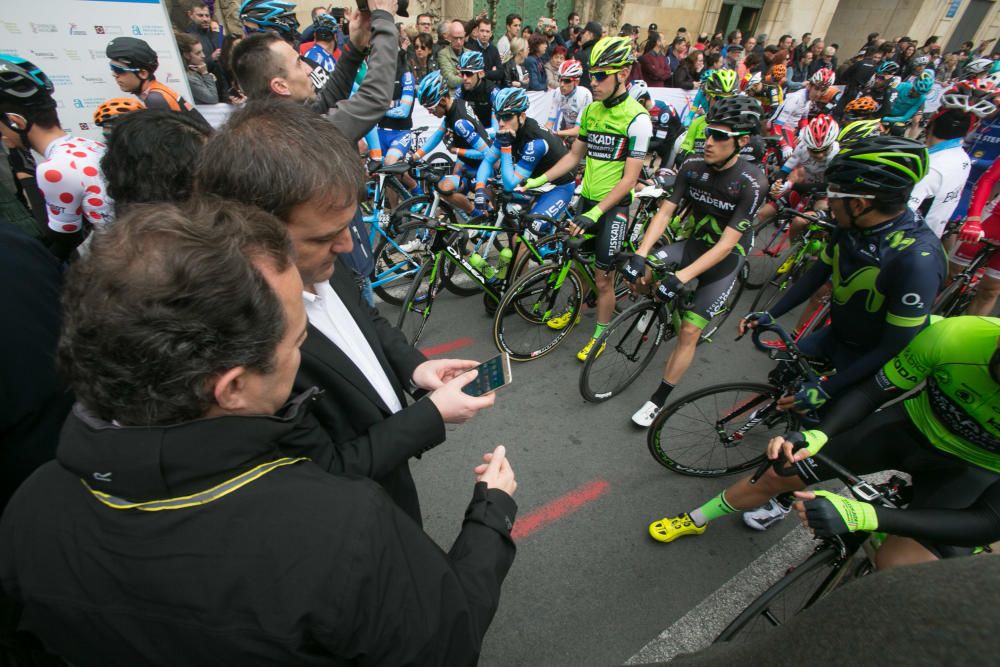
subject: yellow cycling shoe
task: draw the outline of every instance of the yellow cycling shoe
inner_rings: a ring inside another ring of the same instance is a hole
[[[707,528],[707,524],[700,527],[696,525],[687,513],[672,518],[668,517],[654,522],[649,525],[649,534],[653,539],[664,543],[668,543],[680,537],[691,535],[699,535],[705,532]]]
[[[576,354],[579,361],[584,362],[586,361],[596,341],[596,338],[591,338],[583,348]],[[595,354],[595,360],[603,352],[606,347],[606,343],[602,343],[600,347]]]
[[[561,330],[565,328],[569,325],[572,315],[572,308],[562,314],[552,318],[546,322],[546,326],[554,330]],[[578,311],[576,318],[575,324],[579,324],[581,320],[581,313]]]

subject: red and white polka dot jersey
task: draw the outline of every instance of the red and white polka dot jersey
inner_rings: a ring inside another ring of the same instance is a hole
[[[106,149],[104,144],[83,138],[66,135],[50,144],[45,153],[45,161],[38,165],[36,175],[38,185],[46,200],[49,227],[56,232],[71,233],[78,231],[86,219],[93,227],[105,224],[113,220],[113,203],[107,194],[99,163]]]

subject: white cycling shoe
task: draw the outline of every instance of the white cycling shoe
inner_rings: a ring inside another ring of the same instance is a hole
[[[772,498],[763,506],[751,511],[744,512],[742,516],[745,523],[748,527],[760,531],[764,531],[784,519],[791,512],[791,507],[783,507],[776,499]]]
[[[641,428],[648,428],[662,408],[652,401],[646,401],[641,408],[632,415],[631,420],[633,424]]]

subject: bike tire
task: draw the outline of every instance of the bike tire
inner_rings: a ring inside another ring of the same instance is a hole
[[[574,327],[583,302],[583,287],[579,277],[570,269],[561,285],[556,284],[561,265],[542,265],[515,281],[507,290],[496,312],[493,329],[494,341],[499,351],[507,353],[513,361],[528,361],[542,357],[554,350],[565,338]],[[548,321],[568,311],[570,315],[568,324],[561,329],[552,329],[547,326]]]
[[[956,279],[941,292],[932,308],[932,314],[948,317],[961,315],[972,301],[971,290],[966,289],[967,283],[963,280]]]
[[[769,588],[744,609],[716,638],[715,643],[731,641],[743,634],[752,633],[755,637],[762,631],[784,624],[796,614],[809,607],[828,592],[828,583],[836,577],[839,571],[850,559],[841,559],[838,548],[831,543],[820,548]]]
[[[582,368],[579,381],[579,390],[584,399],[594,404],[606,401],[624,391],[647,367],[663,341],[673,337],[674,331],[667,321],[662,306],[647,299],[632,306],[614,318],[595,343]],[[592,350],[601,350],[603,346],[603,352],[595,355]]]
[[[404,335],[409,343],[416,346],[430,316],[434,299],[438,290],[437,284],[441,281],[439,272],[431,276],[431,271],[438,259],[433,259],[424,263],[420,268],[412,282],[410,289],[403,303],[397,323],[397,327]]]
[[[773,405],[781,395],[781,390],[768,384],[748,382],[734,382],[710,386],[683,396],[665,406],[657,415],[647,431],[647,446],[651,455],[661,465],[679,474],[700,477],[717,477],[745,471],[758,466],[763,460],[767,442],[774,436],[797,429],[797,421],[793,414],[774,410]],[[725,430],[726,437],[733,439],[732,443],[723,442],[721,419],[733,420],[743,428],[751,418],[761,418],[741,434],[737,428],[732,434]],[[699,420],[709,427],[697,429]]]
[[[775,270],[771,277],[759,288],[750,309],[750,312],[759,312],[764,310],[768,310],[770,306],[777,302],[791,284],[796,267],[794,266],[785,271],[781,271],[783,265],[779,265]]]
[[[746,281],[746,286],[751,289],[760,289],[774,273],[775,269],[783,263],[791,250],[793,244],[789,241],[788,225],[783,224],[772,232],[767,228],[777,217],[773,216],[767,220],[758,224],[755,229],[755,237],[765,236],[766,241],[759,251],[753,247],[747,258],[748,274]]]
[[[392,305],[401,305],[405,299],[416,273],[429,256],[430,237],[434,233],[427,229],[428,241],[425,247],[411,251],[404,251],[400,247],[416,239],[418,231],[426,228],[416,225],[405,226],[391,237],[381,236],[373,252],[374,269],[372,277],[374,292],[385,302]]]

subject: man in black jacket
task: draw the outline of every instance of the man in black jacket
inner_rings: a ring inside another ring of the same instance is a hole
[[[363,474],[380,483],[401,508],[419,523],[421,516],[417,493],[407,462],[445,441],[445,423],[461,423],[493,404],[494,396],[470,397],[460,390],[473,376],[465,372],[477,365],[474,360],[442,359],[429,361],[374,309],[362,304],[353,282],[338,256],[351,250],[353,244],[349,226],[364,179],[351,143],[331,124],[302,106],[275,99],[251,103],[234,113],[225,127],[210,140],[195,178],[198,190],[238,201],[251,202],[272,213],[287,224],[296,249],[296,263],[306,287],[303,293],[310,325],[295,386],[302,391],[316,385],[325,392],[315,401],[316,415],[333,442],[333,450],[306,449],[302,452],[329,470]],[[409,405],[404,394],[419,395],[430,392]]]
[[[594,45],[601,37],[603,33],[603,28],[600,23],[593,21],[589,21],[585,26],[580,38],[581,44],[580,49],[576,52],[575,59],[582,63],[583,71],[579,85],[583,86],[590,90],[590,76],[589,69],[590,55]]]
[[[56,460],[43,466],[18,490],[0,524],[0,586],[20,607],[19,629],[38,637],[47,649],[75,665],[474,664],[516,549],[509,535],[516,507],[510,495],[517,486],[502,447],[484,457],[460,534],[446,554],[370,480],[328,474],[307,459],[289,454],[303,437],[322,437],[322,431],[302,429],[302,417],[316,390],[289,399],[308,325],[285,227],[268,213],[234,202],[202,200],[182,210],[166,204],[137,206],[92,244],[89,256],[74,266],[68,284],[60,360],[79,401],[64,428]]]
[[[501,58],[497,47],[491,43],[492,35],[492,24],[486,16],[474,18],[470,37],[465,44],[465,49],[476,51],[483,54],[484,61],[485,77],[491,81],[498,82],[503,81],[503,72],[501,68]]]

